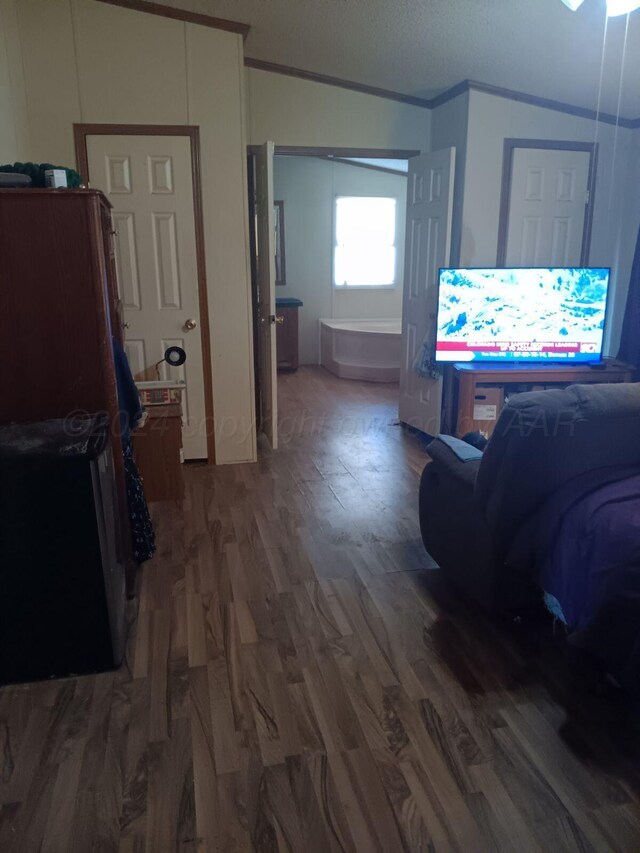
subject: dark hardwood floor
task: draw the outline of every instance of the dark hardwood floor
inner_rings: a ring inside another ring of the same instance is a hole
[[[297,853],[422,851],[426,852],[640,851],[639,742],[634,711],[618,697],[596,694],[580,671],[565,660],[546,627],[490,620],[451,590],[422,548],[417,519],[417,480],[427,457],[422,444],[395,425],[397,388],[336,379],[318,368],[280,377],[281,450],[263,451],[258,465],[187,468],[184,512],[174,504],[154,506],[160,548],[156,559],[144,567],[137,622],[132,627],[126,665],[118,672],[41,684],[13,686],[0,691],[0,852],[49,853],[282,850]]]

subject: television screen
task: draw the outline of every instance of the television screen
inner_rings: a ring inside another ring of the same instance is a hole
[[[610,270],[605,268],[513,268],[509,269],[440,269],[437,324],[436,362],[480,361],[484,362],[575,363],[595,363],[601,360],[603,335]]]

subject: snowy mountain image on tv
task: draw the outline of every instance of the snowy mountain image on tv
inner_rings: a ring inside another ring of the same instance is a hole
[[[609,270],[604,268],[532,268],[528,269],[461,269],[440,271],[436,351],[437,361],[463,361],[598,362],[601,356],[609,277]]]

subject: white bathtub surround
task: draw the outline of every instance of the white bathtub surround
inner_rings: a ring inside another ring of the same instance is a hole
[[[401,348],[401,319],[354,320],[322,319],[319,321],[320,331],[320,364],[340,378],[364,380],[379,382],[398,382],[400,374]]]

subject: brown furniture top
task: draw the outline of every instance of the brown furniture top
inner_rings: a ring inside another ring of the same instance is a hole
[[[545,365],[515,365],[507,367],[501,364],[456,363],[452,366],[455,385],[453,396],[454,404],[454,412],[449,409],[446,413],[448,428],[451,418],[455,418],[453,433],[459,436],[478,428],[474,416],[474,408],[479,387],[483,385],[503,386],[511,384],[554,385],[612,383],[632,381],[632,367],[609,358],[603,362],[604,367],[596,368],[584,364],[578,365],[553,364]]]

